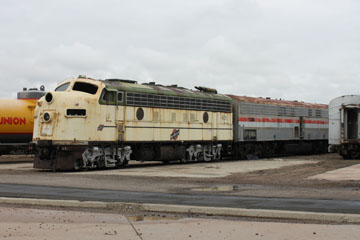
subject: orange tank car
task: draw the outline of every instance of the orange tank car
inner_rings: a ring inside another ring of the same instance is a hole
[[[34,118],[34,110],[38,99],[45,94],[43,85],[40,90],[36,89],[23,89],[23,91],[18,93],[18,99],[0,99],[0,154],[7,154],[12,151],[16,151],[18,150],[26,152],[29,143],[32,139],[33,128]]]

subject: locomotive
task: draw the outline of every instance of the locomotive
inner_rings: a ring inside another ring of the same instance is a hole
[[[257,98],[242,96],[229,95],[233,101],[233,112],[234,116],[233,123],[234,136],[233,143],[233,157],[243,159],[251,155],[258,157],[270,157],[281,154],[300,154],[323,153],[327,152],[328,130],[328,106],[323,104],[316,104],[293,101],[279,100],[267,98]]]
[[[351,159],[360,158],[360,133],[359,124],[360,102],[360,95],[347,95],[345,96],[341,96],[331,100],[329,104],[329,140],[330,150],[333,152],[337,152],[345,159]]]
[[[31,89],[24,88],[22,92],[17,92],[17,99],[0,99],[0,155],[7,154],[14,152],[18,152],[25,153],[29,152],[29,144],[32,140],[33,127],[34,121],[34,111],[36,104],[37,100],[45,94],[45,90],[44,86],[41,86],[39,91],[37,88],[29,88]]]
[[[247,158],[252,154],[268,157],[281,151],[297,152],[322,151],[327,148],[327,130],[328,122],[326,105],[283,101],[218,94],[214,88],[196,87],[196,91],[180,87],[176,85],[164,86],[153,82],[140,84],[135,81],[118,79],[96,80],[82,76],[64,82],[40,99],[36,108],[33,140],[37,148],[33,168],[61,170],[126,166],[130,160],[147,161],[161,161],[165,162],[179,160],[183,162],[209,161],[221,159],[222,157]]]

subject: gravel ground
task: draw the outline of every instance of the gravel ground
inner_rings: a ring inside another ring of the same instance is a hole
[[[31,163],[0,163],[0,183],[11,183],[60,186],[137,191],[201,194],[207,193],[248,196],[283,197],[360,200],[360,180],[354,180],[328,180],[312,178],[311,177],[331,171],[359,164],[360,160],[344,160],[336,154],[324,154],[320,155],[299,156],[258,160],[238,161],[226,161],[211,163],[187,164],[171,164],[165,165],[153,162],[142,164],[136,163],[125,169],[118,169],[76,172],[62,172],[42,171],[33,169]],[[6,161],[5,155],[0,158]],[[195,176],[196,174],[202,177]]]

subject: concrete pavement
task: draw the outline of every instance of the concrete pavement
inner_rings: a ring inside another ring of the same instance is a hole
[[[313,176],[309,177],[309,179],[329,180],[330,181],[343,181],[348,180],[359,181],[360,179],[360,164],[356,164],[348,167],[338,169]]]
[[[171,239],[175,240],[192,239],[201,240],[218,239],[237,240],[241,239],[252,240],[264,239],[269,240],[287,239],[296,240],[300,240],[304,239],[311,240],[336,240],[340,239],[355,240],[359,238],[360,232],[359,225],[354,225],[350,224],[344,225],[313,224],[295,223],[269,222],[259,222],[251,221],[196,218],[143,215],[134,216],[112,213],[99,213],[75,211],[21,208],[5,207],[0,207],[0,239],[23,240],[36,240],[41,239],[60,240],[65,239],[69,240],[82,239],[92,240],[105,239],[148,240],[166,240]]]
[[[226,208],[218,207],[185,206],[177,205],[155,204],[140,204],[132,203],[110,202],[85,201],[65,200],[32,199],[22,198],[10,198],[0,197],[0,204],[13,204],[23,206],[38,206],[63,207],[95,209],[105,209],[119,211],[126,211],[135,212],[140,211],[166,213],[189,214],[198,214],[214,216],[250,217],[252,218],[275,219],[307,220],[324,222],[351,223],[360,223],[360,214],[323,213],[298,211],[267,210],[257,209]]]

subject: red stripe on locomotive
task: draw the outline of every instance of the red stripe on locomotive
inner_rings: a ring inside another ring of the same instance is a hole
[[[238,120],[240,122],[262,122],[281,123],[300,123],[300,120],[298,119],[292,119],[274,118],[265,118],[247,117],[239,117]],[[306,124],[328,124],[328,121],[316,120],[304,120],[303,123]]]

